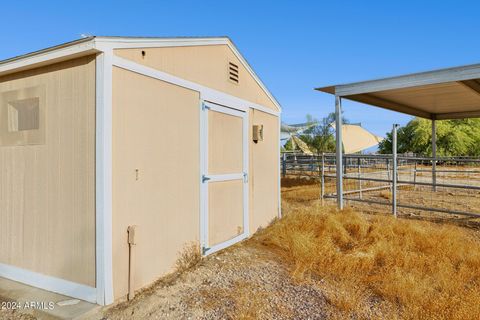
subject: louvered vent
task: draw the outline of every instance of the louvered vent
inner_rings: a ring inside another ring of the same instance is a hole
[[[239,83],[239,72],[238,65],[235,64],[231,62],[229,62],[228,69],[228,74],[229,80],[237,84]]]

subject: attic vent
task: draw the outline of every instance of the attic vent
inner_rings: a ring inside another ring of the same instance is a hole
[[[229,62],[228,69],[228,76],[230,81],[235,83],[238,84],[239,82],[239,72],[238,65],[235,64],[231,62]]]

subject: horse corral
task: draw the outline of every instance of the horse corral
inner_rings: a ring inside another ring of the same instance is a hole
[[[461,157],[437,158],[434,171],[432,164],[432,158],[409,155],[399,155],[396,170],[393,165],[392,155],[343,155],[343,196],[347,204],[367,212],[393,212],[393,196],[396,195],[396,206],[399,214],[414,217],[421,217],[433,219],[453,219],[469,223],[480,222],[480,159]],[[282,174],[284,178],[300,177],[315,182],[312,186],[318,193],[318,199],[322,199],[323,203],[330,203],[336,199],[336,166],[335,155],[331,154],[315,155],[311,156],[285,153],[282,157]],[[395,190],[393,184],[394,170],[396,174],[397,185]]]

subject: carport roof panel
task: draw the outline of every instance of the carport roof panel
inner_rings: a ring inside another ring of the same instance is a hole
[[[480,117],[480,64],[471,65],[426,72],[368,81],[317,88],[317,90],[337,95],[352,100],[416,116],[432,119],[452,119],[474,117]]]

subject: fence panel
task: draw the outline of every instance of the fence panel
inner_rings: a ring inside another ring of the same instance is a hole
[[[480,217],[480,159],[468,157],[449,157],[437,158],[402,155],[397,156],[396,178],[397,188],[393,189],[393,182],[394,163],[392,155],[371,155],[349,154],[343,156],[343,195],[345,201],[385,206],[386,211],[393,206],[393,195],[396,190],[397,202],[396,206],[401,212],[406,210],[436,212],[471,217]],[[336,167],[335,154],[309,155],[290,153],[283,153],[282,158],[282,177],[303,177],[311,179],[318,179],[320,186],[320,199],[336,199]],[[435,160],[436,166],[432,166]]]

